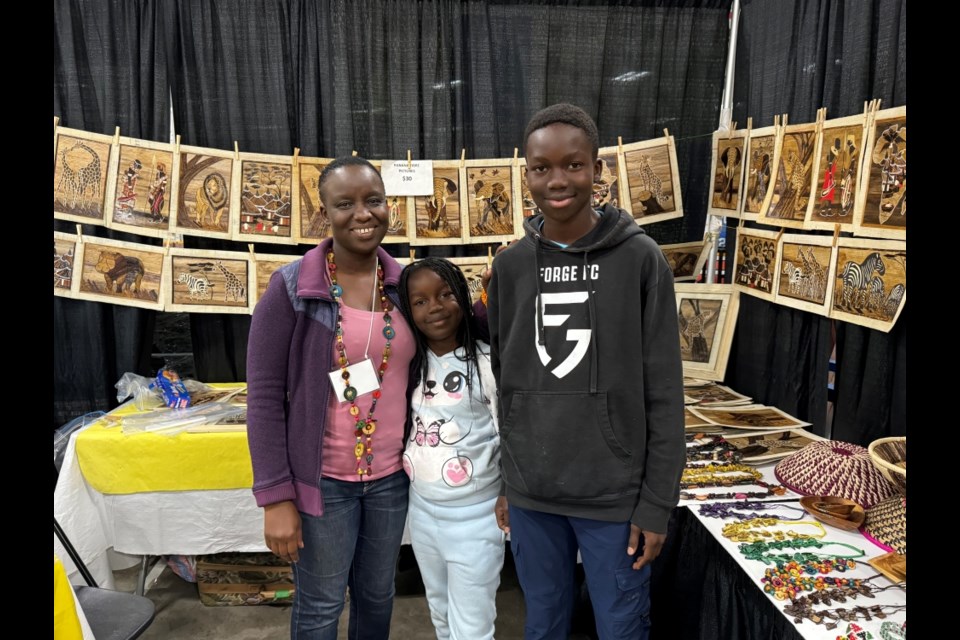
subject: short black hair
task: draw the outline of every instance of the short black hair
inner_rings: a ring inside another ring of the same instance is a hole
[[[362,166],[367,167],[380,177],[380,173],[376,168],[369,160],[358,156],[346,156],[337,158],[327,165],[322,171],[319,178],[317,189],[322,202],[322,187],[332,173],[344,167],[351,166]]]
[[[597,127],[592,118],[581,108],[568,103],[559,103],[543,109],[535,114],[529,121],[525,130],[523,143],[525,148],[531,134],[540,129],[556,123],[561,123],[570,125],[580,129],[585,133],[592,146],[593,157],[597,158],[599,147],[599,135]]]

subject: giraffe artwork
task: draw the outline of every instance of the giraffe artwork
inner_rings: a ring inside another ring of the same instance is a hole
[[[758,221],[765,224],[798,228],[802,228],[809,204],[812,198],[813,167],[817,141],[817,124],[792,125],[781,128],[781,138],[777,144],[777,149],[771,168],[770,181],[760,213]]]
[[[739,306],[739,294],[729,285],[709,285],[679,283],[675,285],[681,353],[685,376],[711,380],[723,380]]]
[[[785,234],[781,236],[777,252],[777,262],[773,275],[774,283],[775,303],[826,316],[829,312],[829,308],[835,286],[836,250],[831,237],[802,234]]]
[[[676,162],[676,152],[672,135],[623,146],[623,160],[625,168],[626,182],[619,191],[623,194],[621,206],[631,212],[637,223],[642,225],[683,216],[679,182],[679,173]]]
[[[248,286],[251,262],[248,253],[175,248],[170,250],[168,274],[169,280],[167,310],[212,313],[247,313],[249,309],[249,293]]]
[[[66,129],[60,129],[55,152],[54,179],[54,215],[58,218],[89,222],[102,220],[104,216],[104,200],[107,184],[107,170],[111,146],[108,137],[77,131],[75,136],[65,134]]]
[[[410,239],[412,245],[448,244],[463,242],[463,227],[461,221],[462,202],[461,197],[462,174],[458,162],[448,161],[434,161],[434,188],[431,196],[413,196],[415,232]]]

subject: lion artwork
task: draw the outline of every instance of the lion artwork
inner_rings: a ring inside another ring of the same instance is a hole
[[[227,208],[228,195],[226,181],[220,173],[213,172],[206,176],[196,193],[196,203],[194,213],[195,220],[198,225],[203,227],[205,221],[209,215],[213,227],[219,228],[221,219]]]
[[[142,279],[144,275],[144,267],[142,261],[138,258],[124,255],[118,252],[101,251],[99,259],[95,267],[96,271],[103,274],[108,293],[113,293],[115,285],[115,293],[139,293]]]

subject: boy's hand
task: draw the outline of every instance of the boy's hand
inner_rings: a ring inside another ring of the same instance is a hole
[[[495,509],[495,513],[498,527],[506,534],[510,534],[508,504],[505,496],[499,496],[496,502]]]
[[[666,534],[662,534],[644,531],[638,526],[631,524],[628,545],[627,554],[633,556],[638,549],[641,535],[644,537],[644,550],[643,555],[634,562],[632,566],[633,570],[638,570],[655,559],[660,553],[666,538]]]

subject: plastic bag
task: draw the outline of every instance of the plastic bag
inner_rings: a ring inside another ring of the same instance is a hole
[[[122,403],[132,396],[138,410],[144,410],[164,405],[162,397],[154,385],[154,379],[127,372],[120,379],[115,385],[118,391],[116,401]]]
[[[86,426],[99,420],[106,415],[104,411],[94,411],[75,418],[54,431],[54,462],[56,470],[59,472],[61,468],[70,436],[75,432]]]

